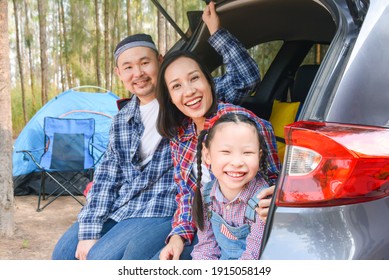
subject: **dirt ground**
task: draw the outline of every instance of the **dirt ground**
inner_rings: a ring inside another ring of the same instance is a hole
[[[77,215],[82,206],[70,196],[61,196],[41,212],[36,211],[38,199],[37,195],[31,195],[27,196],[15,196],[15,234],[10,238],[0,238],[0,260],[50,260],[52,251],[58,239],[75,220]],[[80,196],[78,198],[84,202],[84,197]]]

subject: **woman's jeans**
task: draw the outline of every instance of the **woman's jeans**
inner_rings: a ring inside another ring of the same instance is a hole
[[[158,253],[165,245],[165,240],[171,230],[171,223],[172,217],[164,217],[162,218],[131,218],[118,222],[109,219],[103,226],[102,236],[92,248],[87,255],[87,259],[96,260],[118,260],[122,259],[133,260],[141,260],[150,259]],[[52,259],[57,260],[75,260],[75,254],[78,242],[78,233],[79,225],[77,221],[68,229],[58,242],[55,247],[52,255]]]

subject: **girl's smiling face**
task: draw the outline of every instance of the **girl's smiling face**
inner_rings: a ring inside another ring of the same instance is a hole
[[[225,197],[230,200],[234,199],[249,181],[253,179],[259,170],[259,165],[261,154],[257,131],[255,127],[249,124],[243,123],[234,123],[231,122],[227,123],[219,124],[209,145],[209,149],[204,147],[203,153],[205,160],[211,167],[212,172],[218,180],[222,192]]]
[[[196,61],[187,57],[180,57],[169,65],[166,69],[164,78],[173,104],[186,116],[192,118],[196,125],[198,130],[202,130],[204,124],[205,118],[204,116],[210,108],[213,100],[211,87]]]

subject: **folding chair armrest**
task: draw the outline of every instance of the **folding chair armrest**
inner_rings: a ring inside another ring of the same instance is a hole
[[[39,163],[35,158],[32,153],[32,152],[44,150],[44,148],[40,149],[26,150],[20,150],[15,152],[18,153],[22,153],[29,156],[38,167],[41,168],[40,164]]]
[[[44,148],[36,148],[38,149],[24,150],[19,150],[15,152],[17,153],[19,153],[24,152],[22,153],[28,152],[32,153],[33,152],[42,151],[46,149]]]

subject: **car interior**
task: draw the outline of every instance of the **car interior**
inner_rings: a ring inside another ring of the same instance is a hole
[[[285,98],[280,91],[286,80],[290,81],[291,77],[295,77],[297,70],[312,47],[316,44],[329,45],[335,34],[336,26],[333,18],[327,8],[316,1],[308,0],[261,0],[263,1],[254,0],[250,1],[216,1],[218,4],[217,9],[222,25],[239,39],[247,49],[263,43],[275,41],[283,41],[282,45],[266,73],[262,78],[262,82],[256,90],[256,94],[246,100],[244,105],[265,119],[269,119],[270,115],[269,110],[262,111],[262,104],[271,103],[276,98]],[[197,37],[189,47],[193,51],[200,55],[212,70],[221,64],[221,58],[210,46],[207,42],[209,35],[205,25],[201,25],[195,32],[200,33],[191,38]],[[310,76],[316,71],[318,67],[307,67],[303,72]],[[307,83],[310,79],[299,78]],[[301,85],[297,85],[298,88],[306,88]]]
[[[261,73],[261,82],[252,94],[240,105],[251,110],[261,118],[272,121],[279,146],[283,144],[283,127],[297,119],[315,76],[319,69],[320,61],[308,61],[307,57],[319,46],[326,50],[335,36],[336,28],[336,23],[328,8],[317,1],[309,0],[262,0],[226,1],[218,0],[216,4],[222,26],[235,35],[248,50],[260,45],[275,42],[281,42],[279,49],[269,64],[265,73]],[[218,68],[222,63],[222,59],[207,42],[209,34],[205,24],[199,24],[195,30],[190,30],[196,24],[190,23],[188,32],[191,36],[187,45],[188,49],[198,54],[212,71]],[[296,109],[290,110],[279,104],[274,104],[275,100],[290,103]],[[192,19],[199,20],[202,11],[190,13]],[[173,49],[183,43],[179,42]],[[279,158],[283,158],[282,152]],[[295,102],[299,102],[297,107]]]

